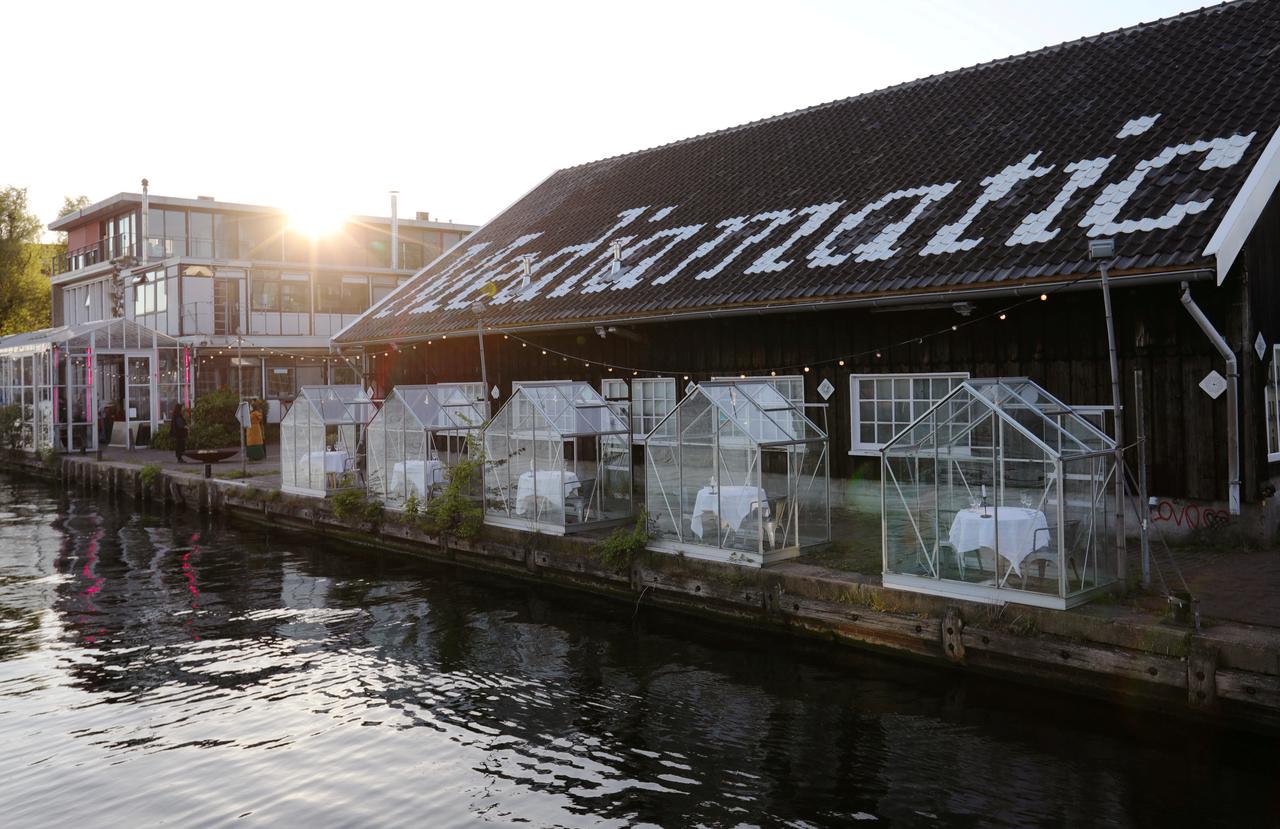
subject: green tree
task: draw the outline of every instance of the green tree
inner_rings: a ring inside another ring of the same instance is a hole
[[[40,244],[41,220],[29,211],[27,189],[9,186],[0,191],[0,336],[43,327],[50,325],[50,283],[43,270],[44,258],[52,253],[48,246]]]
[[[85,195],[81,195],[76,197],[64,196],[63,204],[58,213],[57,218],[61,218],[79,210],[86,208],[92,204],[91,199]],[[65,246],[67,239],[65,231],[58,234],[59,243]]]

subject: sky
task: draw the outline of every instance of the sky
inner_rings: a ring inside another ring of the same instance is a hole
[[[0,186],[26,186],[33,210],[47,222],[55,218],[64,196],[86,195],[95,200],[138,189],[144,176],[155,194],[282,206],[315,220],[352,214],[388,215],[390,190],[398,190],[401,216],[427,210],[436,219],[482,224],[558,169],[1205,6],[1194,0],[894,0],[888,3],[859,0],[572,2],[282,2],[278,0],[108,3],[65,1],[13,4],[4,10],[10,120],[0,130]]]

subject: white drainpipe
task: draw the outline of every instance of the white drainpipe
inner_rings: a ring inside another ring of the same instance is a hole
[[[1191,297],[1188,282],[1183,282],[1181,286],[1181,302],[1206,336],[1225,361],[1228,385],[1227,412],[1228,467],[1229,487],[1229,510],[1231,515],[1239,515],[1241,508],[1241,484],[1240,480],[1238,415],[1239,397],[1239,378],[1237,361],[1234,353],[1225,339],[1213,326],[1204,313]]]

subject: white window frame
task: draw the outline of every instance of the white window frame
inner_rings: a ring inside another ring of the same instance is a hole
[[[729,376],[713,376],[711,380],[725,380],[729,381],[744,379],[764,382],[770,385],[781,395],[803,412],[806,406],[805,393],[804,374],[796,375],[746,375],[745,379],[741,375]],[[790,392],[798,388],[799,397]],[[790,390],[783,386],[791,386]]]
[[[680,392],[674,377],[637,378],[631,379],[631,418],[633,434],[633,443],[643,444],[648,433],[680,402]],[[658,387],[669,388],[671,392],[670,405],[663,410],[663,404],[668,402],[665,394],[661,396],[648,394],[649,389]],[[645,413],[646,403],[652,404],[650,413]]]
[[[878,442],[865,442],[860,439],[861,427],[861,417],[860,404],[864,401],[859,397],[860,380],[905,380],[909,382],[917,380],[951,379],[964,380],[970,377],[969,372],[921,372],[915,373],[897,372],[895,373],[850,373],[849,378],[850,400],[850,448],[847,454],[855,456],[878,456],[884,443]],[[918,411],[913,397],[905,401],[900,401],[894,396],[887,401],[881,401],[876,397],[872,402],[907,402],[911,407],[910,416],[903,427],[924,414],[929,409],[921,407]],[[937,401],[936,397],[929,404],[930,409]]]
[[[600,379],[600,394],[610,405],[627,426],[630,433],[631,425],[630,412],[631,408],[630,395],[630,389],[625,379],[616,377],[608,377]]]
[[[1264,387],[1265,415],[1267,419],[1267,456],[1268,462],[1280,462],[1280,343],[1272,345],[1272,355],[1271,364],[1268,371],[1269,377]]]

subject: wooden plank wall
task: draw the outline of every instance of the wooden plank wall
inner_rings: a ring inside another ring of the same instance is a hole
[[[498,384],[505,402],[512,380],[583,379],[597,385],[602,377],[631,377],[630,371],[583,365],[582,357],[674,376],[683,389],[685,374],[696,380],[720,374],[759,373],[799,374],[808,365],[806,400],[820,403],[816,387],[826,378],[836,386],[829,411],[833,477],[872,473],[878,459],[850,457],[850,373],[945,371],[968,371],[974,376],[1029,376],[1069,404],[1111,404],[1111,395],[1103,310],[1099,292],[1065,293],[1013,307],[1003,322],[991,315],[1022,300],[982,302],[968,319],[950,309],[871,311],[862,309],[746,316],[627,326],[634,339],[612,334],[601,340],[590,327],[567,333],[528,334],[529,346],[496,334],[486,338],[490,385]],[[1133,369],[1142,368],[1146,381],[1151,491],[1162,495],[1210,500],[1226,499],[1225,395],[1214,402],[1196,386],[1211,369],[1224,370],[1220,360],[1180,303],[1176,284],[1116,291],[1115,308],[1129,441],[1135,435]],[[454,338],[401,346],[399,352],[381,359],[376,375],[381,384],[479,380],[476,337]],[[1233,291],[1200,282],[1193,294],[1215,324],[1225,328]],[[574,355],[578,360],[540,354],[542,347]],[[841,368],[834,361],[839,355],[852,355]],[[1257,403],[1241,400],[1249,412],[1261,406]]]

